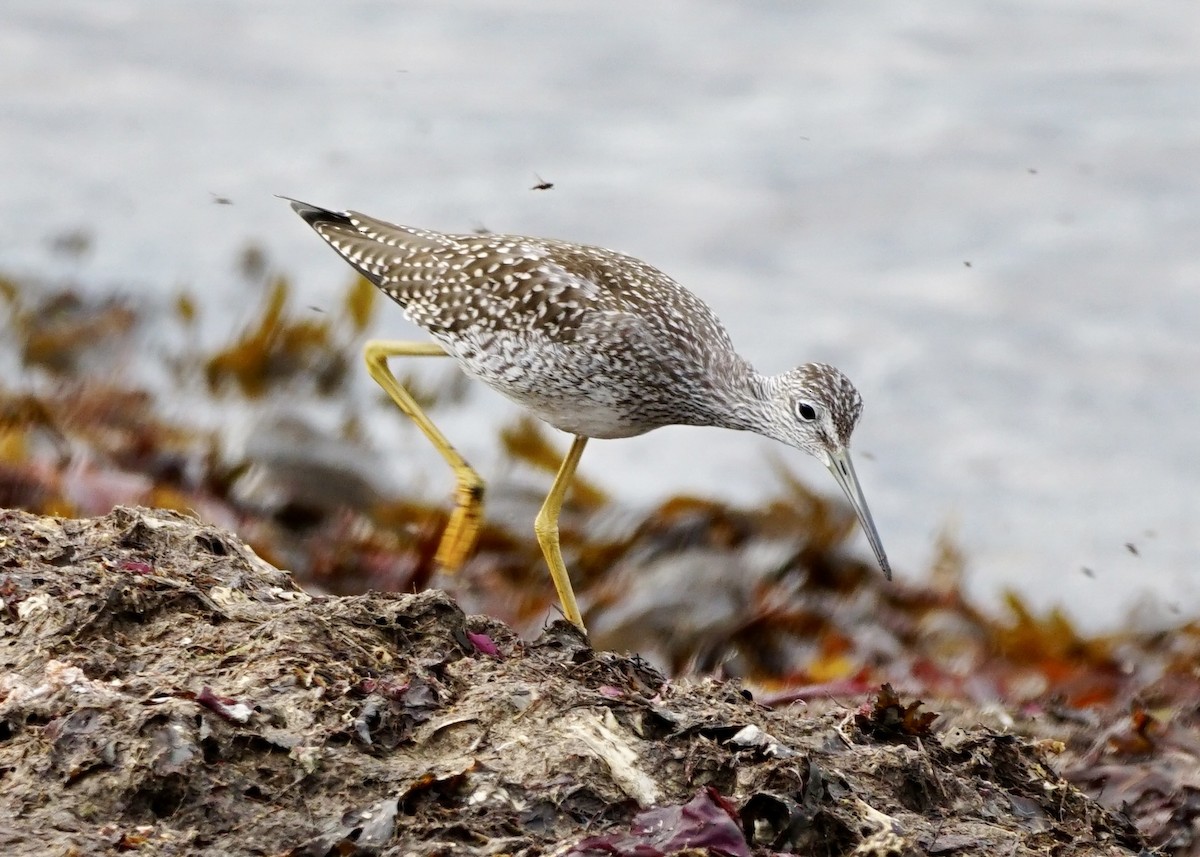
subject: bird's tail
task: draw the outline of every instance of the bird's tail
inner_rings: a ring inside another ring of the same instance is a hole
[[[287,197],[279,196],[291,204],[293,210],[321,236],[329,245],[364,277],[378,287],[383,285],[384,266],[380,262],[377,243],[362,234],[361,230],[355,225],[348,213],[337,212]]]

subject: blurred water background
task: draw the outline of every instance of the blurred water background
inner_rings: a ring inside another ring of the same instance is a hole
[[[204,306],[205,338],[224,342],[262,306],[235,269],[239,251],[256,242],[316,312],[338,301],[350,273],[274,193],[438,229],[513,231],[599,244],[645,258],[690,287],[715,307],[743,352],[764,372],[811,360],[834,362],[856,381],[868,404],[854,441],[859,472],[898,574],[922,574],[943,531],[967,550],[971,591],[986,597],[1009,585],[1041,605],[1062,601],[1085,627],[1105,627],[1137,605],[1147,620],[1200,610],[1200,12],[1191,0],[864,4],[836,2],[314,2],[7,0],[0,15],[0,271],[74,282],[89,292],[120,291],[146,307],[168,306],[178,288],[194,289]],[[779,490],[770,453],[777,453],[818,489],[837,492],[820,465],[756,437],[681,427],[589,446],[581,471],[634,506],[686,491],[752,504]],[[430,448],[397,417],[378,408],[370,435],[388,479],[436,498],[450,483]],[[507,401],[481,388],[438,419],[486,476],[497,459],[496,429],[515,415]],[[378,315],[374,335],[410,339],[420,334],[389,307]],[[87,233],[88,251],[74,257],[55,250],[56,236]],[[258,424],[252,415],[232,425],[233,442],[245,442]],[[152,384],[163,379],[148,352],[140,364]]]

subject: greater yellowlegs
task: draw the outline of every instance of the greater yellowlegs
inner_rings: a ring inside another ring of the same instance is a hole
[[[497,234],[451,234],[392,224],[354,212],[335,212],[289,199],[295,211],[356,270],[404,308],[407,317],[430,333],[434,342],[369,341],[363,351],[370,374],[431,441],[456,473],[456,505],[440,543],[437,560],[447,570],[459,569],[476,542],[481,522],[484,482],[452,446],[388,369],[386,360],[396,356],[452,356],[465,371],[574,438],[534,525],[566,618],[582,630],[584,626],[559,546],[558,519],[564,497],[588,438],[627,438],[672,424],[722,427],[757,432],[809,453],[826,464],[856,512],[884,574],[891,579],[890,567],[852,464],[848,446],[863,405],[860,394],[842,372],[824,363],[808,363],[777,376],[760,375],[736,352],[724,327],[705,303],[663,273],[640,260],[608,250],[556,240]]]

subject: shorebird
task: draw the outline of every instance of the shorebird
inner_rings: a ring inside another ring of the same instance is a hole
[[[430,342],[369,340],[363,351],[370,375],[426,435],[455,472],[457,501],[440,542],[436,561],[449,571],[460,568],[473,548],[481,526],[484,483],[392,374],[386,363],[392,357],[451,356],[463,370],[574,438],[534,524],[566,619],[586,632],[561,552],[557,518],[588,438],[629,438],[666,425],[712,426],[755,432],[807,452],[825,463],[854,509],[884,574],[891,579],[891,570],[852,463],[848,445],[862,410],[861,396],[843,372],[825,363],[808,363],[776,376],[759,374],[736,350],[716,314],[698,297],[646,262],[609,250],[557,240],[498,234],[452,234],[393,224],[352,211],[337,212],[289,199],[295,211],[350,265],[403,308],[406,316],[433,336]]]

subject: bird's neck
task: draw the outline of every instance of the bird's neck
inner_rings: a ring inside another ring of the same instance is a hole
[[[756,371],[744,360],[739,358],[720,373],[720,382],[713,391],[713,406],[711,412],[711,425],[729,429],[762,432],[764,427],[770,423],[768,416],[777,381],[774,377],[764,375]]]

